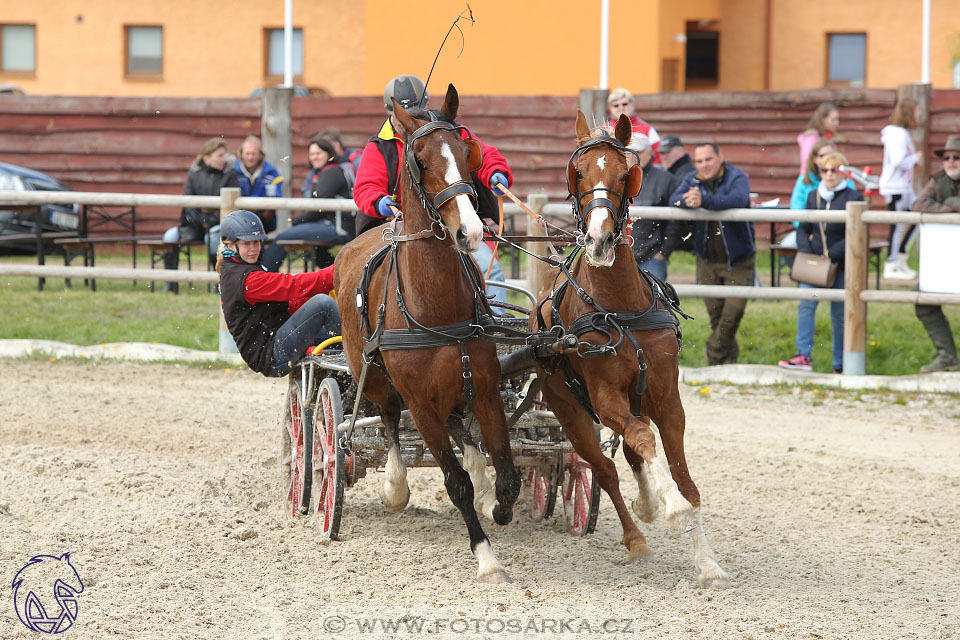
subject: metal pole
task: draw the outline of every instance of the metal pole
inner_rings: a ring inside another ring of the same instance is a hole
[[[930,31],[931,9],[930,0],[923,0],[922,5],[922,64],[921,83],[926,84],[930,83]]]
[[[292,63],[292,0],[284,0],[284,87],[292,87],[293,82]]]
[[[608,89],[608,68],[609,46],[609,0],[601,0],[601,45],[600,76],[599,89]]]

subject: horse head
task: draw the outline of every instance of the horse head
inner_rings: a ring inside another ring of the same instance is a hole
[[[400,124],[400,132],[405,139],[402,178],[403,189],[414,197],[403,196],[406,224],[410,226],[440,225],[443,233],[453,238],[455,247],[461,252],[470,253],[476,250],[482,237],[483,227],[477,212],[477,199],[470,174],[478,169],[482,162],[482,148],[478,141],[470,137],[464,138],[462,132],[466,130],[455,122],[459,106],[459,98],[455,86],[449,84],[442,109],[438,112],[406,111],[394,101],[394,112]],[[427,220],[418,220],[417,201],[427,216]]]
[[[576,130],[578,147],[569,160],[567,168],[568,191],[574,199],[574,209],[579,231],[583,236],[586,263],[596,267],[609,267],[614,263],[616,245],[625,237],[629,223],[627,212],[629,200],[639,192],[642,180],[642,169],[637,165],[628,168],[626,145],[630,142],[632,130],[629,118],[621,114],[616,124],[612,138],[604,129],[592,133],[583,114],[578,108]]]

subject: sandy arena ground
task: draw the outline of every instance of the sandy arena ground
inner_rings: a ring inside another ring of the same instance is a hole
[[[688,540],[659,521],[642,527],[657,555],[653,561],[627,565],[618,521],[605,495],[596,534],[579,540],[567,534],[560,507],[552,520],[533,524],[521,510],[507,528],[483,521],[497,554],[515,581],[507,585],[478,585],[463,523],[448,501],[437,469],[411,470],[411,505],[398,515],[380,507],[374,471],[347,492],[341,541],[322,545],[308,518],[295,522],[282,515],[278,481],[279,419],[287,380],[269,381],[249,372],[181,366],[1,360],[0,380],[0,581],[9,589],[14,575],[33,555],[69,553],[86,587],[79,599],[79,617],[66,638],[207,639],[413,637],[822,638],[960,638],[960,538],[956,508],[960,489],[960,401],[958,397],[730,387],[685,387],[688,462],[703,497],[707,534],[732,582],[727,590],[698,589]],[[10,590],[0,615],[0,638],[35,638],[15,617]],[[378,619],[396,620],[425,618],[424,629],[386,633]],[[620,454],[617,458],[628,499],[637,491]]]

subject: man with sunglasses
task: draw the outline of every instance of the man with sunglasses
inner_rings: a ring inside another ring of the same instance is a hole
[[[960,135],[950,135],[943,149],[934,150],[935,155],[943,160],[943,168],[931,176],[912,208],[914,211],[940,213],[960,212]],[[930,338],[937,350],[937,356],[931,363],[921,367],[921,372],[928,373],[943,371],[956,371],[960,366],[953,334],[949,323],[940,305],[915,305],[915,313],[923,324]]]
[[[627,115],[631,122],[633,132],[645,135],[650,141],[653,152],[652,163],[658,165],[662,164],[659,148],[662,140],[654,127],[636,115],[633,96],[626,88],[616,88],[609,93],[607,100],[608,110],[610,118],[607,126],[614,127],[621,113]]]

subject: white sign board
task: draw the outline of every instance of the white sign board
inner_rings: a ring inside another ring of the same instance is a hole
[[[942,224],[922,224],[920,231],[919,289],[923,292],[960,294],[960,225]]]

